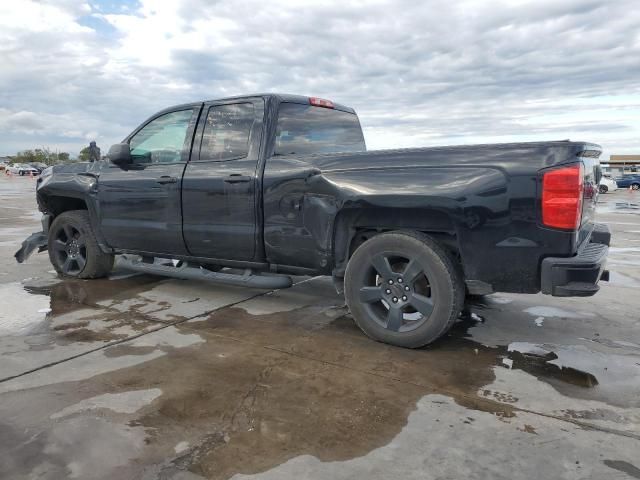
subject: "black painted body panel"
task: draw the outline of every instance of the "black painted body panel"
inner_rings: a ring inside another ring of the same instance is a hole
[[[455,236],[466,278],[490,283],[496,291],[534,292],[539,290],[539,265],[545,256],[571,256],[576,252],[579,233],[548,229],[540,226],[539,169],[580,161],[577,154],[590,146],[582,143],[548,142],[539,143],[445,147],[301,157],[278,157],[269,159],[264,173],[265,245],[268,261],[278,263],[296,262],[319,269],[339,263],[340,259],[333,257],[337,246],[331,242],[336,236],[335,230],[346,227],[335,220],[343,215],[355,220],[359,227],[387,229],[416,229],[429,232],[445,232]],[[590,209],[580,236],[587,236],[592,216]]]
[[[533,292],[540,291],[540,266],[545,257],[572,257],[591,232],[597,191],[599,146],[570,141],[440,147],[341,154],[272,156],[276,117],[280,101],[306,103],[306,97],[269,95],[258,95],[205,103],[210,104],[238,101],[264,102],[264,116],[252,137],[251,154],[245,159],[222,162],[198,162],[195,152],[186,147],[185,162],[176,167],[186,170],[180,182],[141,199],[132,193],[100,198],[100,173],[116,167],[105,162],[87,167],[97,178],[59,169],[42,183],[38,194],[43,211],[50,211],[50,196],[65,196],[84,199],[106,248],[122,251],[168,252],[180,257],[268,265],[275,269],[342,275],[350,249],[357,245],[359,232],[410,229],[431,233],[458,255],[467,281],[489,284],[494,291]],[[583,225],[579,231],[560,231],[541,226],[540,189],[544,169],[578,162],[585,163],[586,179]],[[141,221],[154,202],[174,202],[174,206],[166,207],[166,229],[154,240],[133,224],[119,222],[120,232],[104,227],[104,207],[119,210],[125,220]],[[225,185],[223,179],[234,173],[251,176],[251,181],[240,185]],[[201,133],[202,115],[188,142],[194,146]],[[351,112],[349,108],[337,105],[339,109]],[[580,156],[587,150],[592,156]]]
[[[127,170],[105,163],[98,181],[98,202],[100,206],[99,222],[101,231],[108,245],[114,248],[147,250],[171,254],[187,254],[182,237],[182,226],[180,197],[181,193],[181,183],[158,184],[157,179],[162,176],[168,176],[178,179],[182,178],[185,165],[180,163],[167,165],[161,164],[151,165],[142,170]]]

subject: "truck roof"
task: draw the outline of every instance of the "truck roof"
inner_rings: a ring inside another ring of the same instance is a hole
[[[274,99],[279,102],[295,103],[308,105],[311,97],[307,96],[281,93],[258,93],[254,94],[227,97],[215,99],[210,99],[194,102],[170,106],[162,110],[160,113],[182,107],[193,107],[205,102],[225,102],[235,100],[244,100],[254,98]],[[355,114],[355,110],[353,108],[340,104],[336,103],[331,100],[335,109],[346,112]]]

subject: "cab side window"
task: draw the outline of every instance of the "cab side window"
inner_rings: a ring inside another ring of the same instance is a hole
[[[251,102],[214,106],[210,107],[208,111],[200,148],[200,160],[224,161],[248,157],[249,149],[249,138],[255,118],[254,106]]]
[[[131,138],[130,145],[133,163],[138,164],[173,163],[182,162],[182,154],[186,135],[193,112],[192,108],[165,114],[158,117],[146,125]]]

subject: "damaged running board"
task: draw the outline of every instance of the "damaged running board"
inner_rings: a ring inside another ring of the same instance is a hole
[[[217,283],[264,289],[279,289],[288,288],[292,285],[292,281],[291,277],[283,275],[260,275],[253,273],[252,269],[247,269],[241,274],[218,272],[207,270],[199,266],[186,263],[179,266],[151,263],[147,263],[139,259],[133,259],[127,256],[124,256],[118,259],[118,266],[126,270],[187,280],[202,280]]]

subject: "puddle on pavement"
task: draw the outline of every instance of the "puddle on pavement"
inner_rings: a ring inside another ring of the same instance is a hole
[[[48,280],[38,279],[24,282],[22,289],[34,298],[48,298],[49,311],[47,317],[49,321],[33,333],[50,333],[63,343],[109,341],[125,338],[130,334],[141,331],[143,325],[138,318],[127,313],[111,312],[104,308],[96,307],[99,302],[126,291],[134,293],[157,281],[157,277],[139,275],[137,276],[127,276],[115,281],[110,279],[88,280],[61,280],[56,278]],[[29,301],[17,308],[23,313],[32,306]]]
[[[323,461],[348,460],[387,444],[401,432],[418,401],[426,395],[444,389],[462,406],[492,413],[502,418],[513,416],[512,407],[475,395],[481,386],[492,381],[497,356],[494,349],[480,346],[463,337],[467,324],[457,324],[447,338],[425,351],[400,349],[374,342],[363,336],[340,304],[329,308],[318,306],[255,316],[240,308],[228,308],[215,312],[206,319],[175,327],[183,336],[196,334],[206,342],[180,348],[166,347],[164,355],[131,367],[92,376],[81,381],[39,387],[42,392],[29,398],[47,398],[46,392],[56,392],[63,386],[68,400],[55,406],[55,412],[72,412],[64,419],[77,419],[79,415],[91,415],[92,406],[102,404],[106,394],[117,396],[126,392],[159,389],[163,392],[139,413],[127,414],[127,426],[146,433],[144,451],[140,452],[138,463],[160,465],[160,474],[182,469],[209,478],[226,479],[237,473],[255,473],[268,470],[296,456],[309,454]],[[145,346],[141,336],[139,345],[118,345],[104,351],[109,358],[150,353],[131,351]],[[176,445],[187,446],[176,453]]]
[[[131,366],[64,383],[65,392],[80,392],[75,397],[67,393],[67,403],[55,406],[59,415],[73,419],[133,391],[159,392],[142,410],[120,412],[137,447],[137,465],[157,465],[159,476],[184,469],[204,477],[226,479],[238,473],[248,474],[266,471],[294,457],[308,454],[324,462],[347,460],[362,456],[389,443],[402,431],[420,399],[432,393],[443,393],[470,411],[489,412],[505,421],[514,416],[518,398],[495,392],[483,395],[483,387],[492,383],[504,357],[513,360],[512,368],[528,373],[570,396],[579,391],[592,391],[607,385],[609,372],[593,373],[593,365],[602,359],[581,360],[590,355],[589,349],[571,351],[548,345],[509,345],[493,348],[476,343],[467,330],[491,319],[490,309],[508,307],[508,299],[493,301],[475,304],[444,338],[422,350],[400,349],[372,341],[363,335],[341,304],[325,304],[255,315],[239,307],[221,309],[204,318],[174,327],[183,337],[196,334],[201,341],[163,347],[164,354]],[[93,303],[113,287],[97,285],[91,292],[55,285],[51,291],[53,312],[68,312],[71,304],[80,306]],[[152,355],[159,346],[141,337],[138,342],[110,347],[103,354],[110,359]],[[520,313],[529,317],[573,313],[566,311],[533,311]],[[598,412],[566,412],[570,418],[585,418]],[[55,395],[61,385],[38,387]],[[260,305],[263,312],[270,312],[273,305]],[[628,374],[630,366],[625,364],[619,375]],[[140,447],[140,432],[144,432],[144,448]],[[88,327],[78,321],[76,332]],[[55,309],[54,298],[61,302]],[[70,330],[61,326],[57,332]]]
[[[552,350],[541,352],[527,348],[519,351],[520,346],[509,345],[508,350],[508,358],[513,361],[511,368],[522,370],[540,379],[556,380],[581,387],[588,388],[594,387],[598,384],[598,380],[593,374],[573,367],[560,365],[554,363],[560,357]]]
[[[55,361],[59,361],[113,341],[122,340],[152,328],[156,323],[129,312],[119,312],[96,306],[96,302],[125,291],[134,293],[138,290],[148,288],[149,283],[158,282],[156,277],[137,276],[113,281],[107,279],[87,281],[75,280],[61,280],[55,277],[28,279],[22,282],[0,284],[0,379],[13,377]]]
[[[640,408],[640,362],[637,356],[626,354],[630,351],[638,350],[638,346],[631,341],[602,339],[596,332],[593,338],[576,338],[572,344],[557,344],[544,332],[545,322],[553,320],[563,322],[574,319],[596,318],[596,313],[549,306],[532,306],[520,311],[528,316],[515,318],[512,322],[519,322],[521,329],[531,318],[530,328],[541,327],[539,336],[530,330],[527,334],[528,338],[544,338],[541,343],[513,341],[505,345],[493,345],[497,356],[503,359],[501,368],[520,370],[546,383],[562,395],[572,398],[597,401],[622,408]],[[490,297],[472,302],[472,307],[490,315],[489,310],[495,311]],[[607,352],[589,343],[598,344],[626,352]],[[467,338],[474,340],[476,325],[469,324],[470,328]],[[512,334],[517,334],[517,326]],[[486,334],[478,336],[486,338]],[[494,330],[500,326],[493,326]]]
[[[108,393],[89,398],[61,410],[51,415],[51,419],[63,418],[81,412],[89,410],[107,409],[119,413],[134,413],[151,403],[163,393],[159,388],[143,390],[137,390],[113,394]]]
[[[581,392],[570,387],[575,386],[587,389],[595,387],[599,384],[597,377],[592,373],[575,367],[555,363],[559,357],[554,351],[554,346],[548,346],[549,350],[539,349],[534,345],[515,342],[508,346],[500,346],[493,349],[496,356],[496,365],[500,365],[500,368],[505,368],[521,370],[551,385],[562,394],[571,396],[594,397],[594,395],[585,395]],[[605,395],[603,400],[610,401]]]
[[[37,279],[24,282],[24,290],[35,295],[48,295],[51,299],[51,309],[53,314],[61,314],[89,306],[96,306],[99,302],[110,298],[125,291],[129,291],[133,294],[138,290],[146,288],[149,284],[156,283],[161,279],[157,277],[143,275],[127,276],[117,280],[104,279],[84,280],[75,280],[67,279],[63,281],[57,278],[49,279]]]
[[[26,291],[21,283],[17,282],[0,284],[0,336],[15,335],[24,335],[38,328],[42,323],[46,321],[46,317],[50,310],[50,301],[48,296],[44,295],[32,295]]]

